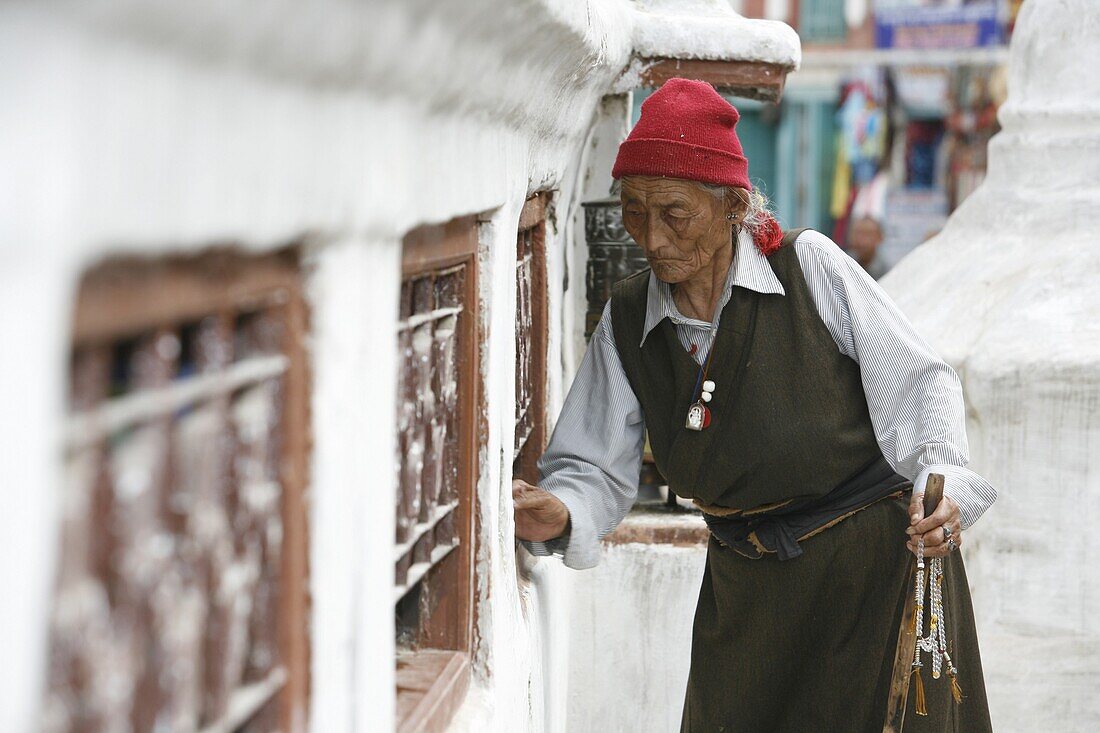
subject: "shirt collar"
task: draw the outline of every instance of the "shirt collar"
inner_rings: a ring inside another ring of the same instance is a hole
[[[766,258],[755,245],[750,234],[742,229],[739,236],[737,250],[717,306],[718,315],[728,302],[734,286],[743,287],[760,293],[785,295],[785,291]],[[649,333],[666,317],[675,323],[708,326],[712,324],[683,316],[679,311],[674,302],[669,284],[659,280],[651,270],[648,284],[646,318],[639,346],[643,345]]]

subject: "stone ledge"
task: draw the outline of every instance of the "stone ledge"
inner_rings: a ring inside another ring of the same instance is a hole
[[[612,533],[603,538],[603,542],[610,545],[619,545],[631,543],[657,544],[684,547],[705,547],[709,539],[709,533],[701,514],[696,511],[685,510],[681,511],[671,510],[661,504],[653,506],[636,506]]]

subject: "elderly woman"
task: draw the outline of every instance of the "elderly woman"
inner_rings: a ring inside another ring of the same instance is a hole
[[[681,730],[694,732],[877,731],[882,729],[907,586],[908,556],[922,537],[925,557],[945,557],[942,585],[950,653],[966,698],[957,705],[946,678],[925,682],[926,715],[916,715],[911,694],[905,731],[989,731],[990,725],[968,587],[958,545],[996,495],[989,483],[968,469],[962,395],[958,376],[929,347],[876,283],[826,236],[810,230],[782,235],[761,194],[753,190],[735,127],[739,113],[706,83],[673,79],[645,101],[639,122],[620,148],[612,175],[620,180],[624,224],[650,262],[650,269],[617,283],[565,402],[548,449],[540,461],[540,487],[514,483],[516,533],[535,554],[562,553],[567,566],[580,569],[597,564],[600,539],[619,523],[634,501],[646,430],[656,464],[673,492],[699,505],[711,533],[694,621],[690,671]],[[946,476],[945,497],[929,517],[922,510],[923,488],[931,472]]]

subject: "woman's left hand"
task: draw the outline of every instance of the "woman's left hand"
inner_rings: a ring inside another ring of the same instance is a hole
[[[906,547],[916,555],[918,538],[923,535],[924,543],[924,554],[926,558],[947,556],[952,550],[947,543],[947,539],[953,540],[956,550],[961,544],[962,531],[959,505],[948,496],[944,496],[933,513],[927,517],[923,517],[923,494],[918,494],[913,497],[910,506],[911,525],[906,531],[909,536]],[[949,529],[949,534],[945,536],[944,525]]]

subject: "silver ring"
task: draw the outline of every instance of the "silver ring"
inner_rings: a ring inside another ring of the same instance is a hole
[[[942,528],[945,538],[950,538],[952,535],[952,531],[948,525],[944,524]]]
[[[948,539],[947,544],[949,551],[953,551],[957,550],[958,546],[953,539]]]

